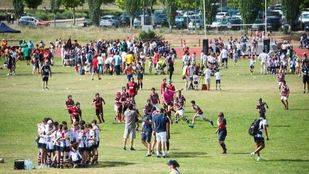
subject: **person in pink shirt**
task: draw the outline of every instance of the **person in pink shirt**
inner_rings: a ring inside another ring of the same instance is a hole
[[[281,102],[282,102],[286,110],[290,109],[289,108],[288,100],[290,92],[289,87],[287,85],[285,80],[283,81],[282,82],[282,83],[280,87]]]

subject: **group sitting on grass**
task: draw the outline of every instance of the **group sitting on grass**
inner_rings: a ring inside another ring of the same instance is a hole
[[[38,164],[40,168],[49,167],[59,168],[82,167],[86,167],[98,163],[98,150],[100,142],[100,129],[98,125],[96,120],[94,120],[90,123],[86,123],[85,121],[75,122],[73,123],[71,129],[68,124],[64,121],[60,123],[55,121],[51,118],[44,118],[41,123],[37,124],[38,130],[38,136],[36,140],[38,145],[39,152],[38,153]]]

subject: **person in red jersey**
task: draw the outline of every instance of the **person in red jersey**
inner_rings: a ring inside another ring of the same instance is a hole
[[[71,114],[70,113],[71,123],[73,123],[77,122],[78,123],[81,119],[82,121],[82,112],[80,108],[80,103],[78,102],[76,102],[76,104],[72,106],[68,107],[70,108],[68,109]]]
[[[288,110],[289,109],[289,105],[288,100],[290,92],[289,88],[286,83],[286,81],[282,81],[282,83],[280,87],[281,102],[282,102],[286,110]]]
[[[196,112],[192,119],[192,124],[188,126],[191,128],[194,128],[195,119],[198,117],[202,118],[203,120],[209,122],[212,126],[214,125],[212,120],[206,118],[204,113],[201,109],[195,102],[194,100],[191,101],[192,107],[195,111]]]
[[[137,94],[138,86],[139,85],[135,82],[133,76],[127,84],[127,88],[129,96],[134,98]]]
[[[152,105],[157,109],[159,109],[160,99],[158,93],[157,93],[155,88],[153,88],[152,87],[151,92],[149,99]]]
[[[72,100],[72,95],[68,95],[67,99],[65,103],[65,109],[69,111],[68,112],[71,116],[71,111],[68,109],[76,104],[75,103],[73,99]]]
[[[115,122],[118,121],[118,122],[122,122],[122,105],[121,96],[121,92],[117,92],[115,96],[114,105],[114,111],[116,112],[115,119],[114,117]]]
[[[104,118],[103,109],[103,103],[105,106],[105,101],[102,97],[101,98],[99,93],[98,93],[96,93],[94,98],[93,100],[93,104],[95,107],[95,109],[96,115],[99,121],[99,123],[105,122]]]
[[[175,87],[172,82],[173,81],[169,81],[169,84],[167,86],[168,89],[172,91],[175,91]]]
[[[220,145],[221,146],[223,151],[222,154],[226,154],[227,152],[226,146],[225,143],[225,139],[227,135],[227,131],[226,127],[227,123],[225,117],[224,119],[224,114],[221,112],[219,112],[217,121],[218,129],[217,128],[216,132],[218,135],[218,141]]]
[[[93,81],[94,79],[94,74],[97,74],[98,75],[98,79],[101,80],[99,71],[98,70],[98,61],[97,56],[95,56],[92,61],[91,64],[92,69],[92,73],[91,77]]]
[[[166,86],[167,88],[166,78],[164,78],[161,83],[160,90],[161,90],[161,94],[163,94],[165,90]]]

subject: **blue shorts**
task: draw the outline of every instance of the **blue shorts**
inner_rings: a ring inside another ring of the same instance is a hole
[[[56,145],[54,146],[55,150],[56,151],[60,151],[60,146]]]
[[[147,131],[143,131],[145,132],[142,132],[141,136],[141,140],[146,142],[149,143],[151,142],[152,134],[152,132],[148,131],[150,132]]]
[[[81,153],[85,151],[88,151],[88,148],[86,147],[79,147],[78,149]]]
[[[225,139],[227,135],[227,131],[225,130],[219,130],[218,133],[218,141],[225,141]]]
[[[91,148],[96,149],[94,148],[99,148],[100,141],[99,141],[91,146],[93,147]]]
[[[264,138],[262,137],[254,137],[254,140],[257,144],[264,143]]]
[[[38,143],[37,146],[38,148],[45,149],[46,148],[46,144],[42,143]]]

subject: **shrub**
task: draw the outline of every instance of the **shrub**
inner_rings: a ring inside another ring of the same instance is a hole
[[[144,31],[140,32],[138,38],[140,39],[138,40],[145,41],[152,41],[163,40],[163,37],[162,36],[157,34],[153,31],[149,30],[150,31]]]

